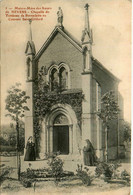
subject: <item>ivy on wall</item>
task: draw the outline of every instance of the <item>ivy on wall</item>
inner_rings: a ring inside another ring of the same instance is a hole
[[[82,101],[84,97],[82,93],[82,91],[76,92],[72,91],[70,92],[66,90],[65,89],[65,94],[57,84],[57,86],[55,90],[51,92],[50,89],[49,84],[45,82],[44,75],[42,69],[39,71],[38,78],[35,83],[34,94],[34,113],[35,117],[34,124],[34,132],[36,140],[37,150],[39,149],[39,145],[41,126],[41,122],[47,113],[49,113],[53,105],[54,106],[56,104],[61,104],[65,105],[66,104],[70,105],[75,112],[79,126],[81,127],[82,109]]]
[[[40,93],[38,92],[34,94],[34,102],[35,116],[41,118],[42,118],[50,111],[51,107],[55,105],[56,104],[63,104],[63,105],[67,104],[71,105],[71,106],[75,112],[78,120],[79,121],[81,120],[82,108],[82,101],[83,97],[82,92],[74,93],[64,93],[66,94],[60,93],[46,93],[44,92]]]

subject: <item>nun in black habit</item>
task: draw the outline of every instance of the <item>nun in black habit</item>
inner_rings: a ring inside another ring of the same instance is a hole
[[[35,161],[36,160],[35,149],[35,143],[33,142],[33,138],[31,135],[28,139],[26,147],[26,151],[24,161]]]
[[[83,149],[84,161],[84,165],[89,166],[94,166],[95,158],[95,152],[91,142],[90,143],[89,139],[84,140],[86,141],[86,147],[85,145]]]

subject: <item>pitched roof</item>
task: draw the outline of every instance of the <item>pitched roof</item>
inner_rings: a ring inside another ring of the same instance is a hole
[[[58,32],[65,38],[74,46],[81,52],[82,52],[82,43],[80,42],[72,35],[63,27],[61,28],[57,26],[56,26],[47,39],[40,49],[35,56],[34,61],[35,59],[35,61],[39,59],[45,50],[51,42]],[[112,78],[116,81],[119,82],[120,82],[120,79],[119,79],[115,76],[107,69],[96,59],[92,56],[92,59],[96,66],[98,67]]]
[[[118,78],[107,69],[96,59],[93,57],[92,58],[92,59],[94,63],[94,65],[95,65],[107,74],[114,80],[118,82],[122,81]]]
[[[39,59],[42,54],[51,42],[54,37],[55,37],[58,32],[65,38],[74,46],[81,52],[82,52],[82,46],[80,42],[75,38],[64,28],[60,28],[57,26],[56,26],[50,35],[42,46],[41,48],[37,53],[34,59],[37,60]]]

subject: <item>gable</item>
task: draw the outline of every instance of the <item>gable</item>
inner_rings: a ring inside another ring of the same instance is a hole
[[[68,31],[63,28],[63,30],[58,27],[55,27],[55,28],[50,35],[41,48],[38,52],[35,57],[35,60],[38,60],[42,54],[52,41],[57,34],[59,33],[69,42],[76,48],[81,52],[82,52],[82,47],[79,41],[74,38]]]
[[[47,70],[52,64],[60,65],[58,64],[62,63],[62,62],[68,65],[71,71],[71,87],[73,88],[77,88],[77,82],[80,88],[81,86],[81,81],[82,63],[82,53],[71,43],[60,33],[58,32],[57,31],[56,36],[54,36],[52,40],[44,51],[41,55],[39,59],[38,65],[38,69],[42,68],[41,67],[41,66],[45,66]]]

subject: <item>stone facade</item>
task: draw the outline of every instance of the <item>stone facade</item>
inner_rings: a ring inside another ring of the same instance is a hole
[[[102,95],[113,89],[118,97],[118,88],[119,80],[102,65],[92,56],[92,32],[89,26],[88,13],[88,8],[86,5],[85,10],[85,14],[86,20],[81,42],[79,42],[68,33],[62,24],[56,26],[37,54],[35,52],[35,47],[32,39],[28,42],[26,50],[27,60],[27,93],[30,97],[28,104],[30,111],[27,111],[26,116],[26,134],[26,141],[30,135],[34,137],[34,106],[33,102],[34,86],[34,82],[37,77],[38,73],[43,65],[45,69],[44,79],[50,83],[51,90],[52,92],[52,79],[60,83],[66,84],[65,93],[76,90],[80,90],[84,96],[84,100],[82,102],[82,119],[81,117],[82,124],[79,126],[76,114],[71,105],[67,104],[56,104],[50,108],[50,112],[45,115],[41,123],[40,142],[40,152],[39,154],[40,158],[44,158],[46,153],[58,152],[58,150],[62,150],[62,154],[71,155],[81,155],[82,159],[82,150],[86,139],[89,139],[92,143],[98,157],[102,160],[104,159],[105,141],[105,132],[100,119],[96,114],[96,112],[100,107],[100,100]],[[121,124],[119,120],[111,122],[110,129],[108,139],[108,155],[109,159],[115,159],[118,155],[118,144],[121,142],[118,137],[120,133],[119,131]],[[56,120],[60,115],[60,122],[56,124]],[[66,118],[65,123],[61,118]],[[120,114],[120,120],[122,120],[122,114]],[[62,139],[64,139],[64,144],[62,140]]]

